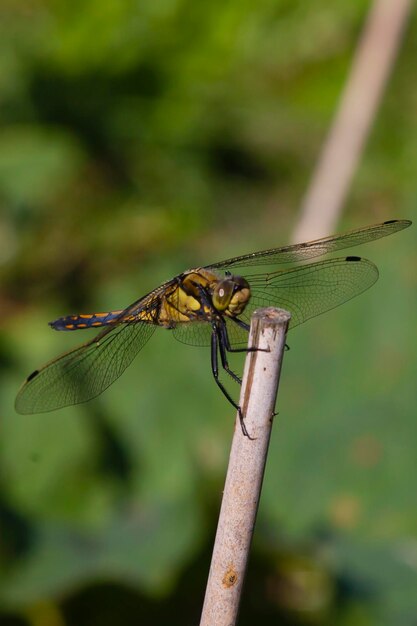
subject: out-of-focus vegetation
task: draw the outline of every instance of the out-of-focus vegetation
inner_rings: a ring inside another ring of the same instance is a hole
[[[211,2],[135,0],[3,0],[0,7],[0,311],[0,488],[0,623],[42,625],[197,624],[235,414],[211,379],[208,351],[181,345],[161,329],[119,381],[95,402],[54,413],[22,417],[14,413],[13,400],[20,382],[34,368],[87,336],[51,332],[46,323],[64,313],[119,309],[187,267],[286,243],[341,91],[370,3],[317,0],[313,3],[282,0]],[[290,335],[257,530],[240,623],[342,625],[412,625],[417,614],[416,399],[416,227],[360,251],[380,265],[382,279],[369,293]],[[417,216],[417,23],[413,15],[365,156],[356,177],[341,230],[391,218]]]

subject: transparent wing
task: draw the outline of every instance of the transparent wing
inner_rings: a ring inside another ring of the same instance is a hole
[[[195,346],[202,346],[206,347],[211,345],[211,340],[212,328],[210,322],[192,322],[190,323],[178,324],[172,331],[174,338],[184,344]],[[226,317],[223,318],[226,322],[228,334],[231,345],[246,345],[248,334],[243,328],[239,327],[236,323]]]
[[[261,265],[278,264],[301,261],[362,244],[387,236],[410,226],[411,222],[407,220],[392,220],[386,222],[319,239],[309,242],[286,246],[248,254],[209,265],[207,268],[218,268],[227,269]]]
[[[189,323],[178,323],[172,330],[172,334],[176,340],[188,345],[199,346],[209,346],[211,337],[212,329],[210,322],[193,322]]]
[[[120,376],[149,339],[155,329],[155,325],[139,322],[128,324],[122,324],[112,328],[107,328],[91,340],[53,360],[31,374],[21,388],[17,396],[15,406],[17,413],[28,414],[45,412],[87,401],[99,395]]]
[[[260,307],[269,306],[278,306],[291,312],[290,329],[314,317],[322,314],[340,305],[362,293],[374,284],[378,278],[378,268],[369,260],[357,257],[347,257],[327,260],[295,268],[262,275],[247,276],[253,294],[248,306],[240,317],[244,321],[248,323],[254,310]]]
[[[248,324],[255,309],[267,306],[277,306],[288,310],[291,314],[290,329],[311,318],[331,310],[363,292],[375,283],[378,277],[378,269],[371,261],[357,257],[348,257],[327,260],[295,268],[270,273],[245,275],[251,287],[251,299],[240,319]],[[210,345],[211,325],[199,323],[178,325],[173,332],[177,340],[196,346]],[[247,345],[247,332],[231,320],[226,320],[231,345],[241,347]]]

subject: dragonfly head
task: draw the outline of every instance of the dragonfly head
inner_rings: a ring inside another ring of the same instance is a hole
[[[239,315],[244,309],[250,298],[250,288],[248,283],[242,276],[237,276],[227,275],[224,279],[217,282],[213,290],[212,301],[215,308],[220,312],[224,312],[232,317]]]

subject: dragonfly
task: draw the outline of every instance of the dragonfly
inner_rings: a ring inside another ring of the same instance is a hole
[[[220,379],[219,370],[219,355],[222,368],[235,381],[241,385],[241,379],[228,365],[228,353],[248,351],[247,342],[251,315],[257,307],[278,306],[291,312],[290,329],[338,306],[368,289],[378,279],[378,270],[375,264],[365,258],[350,256],[322,260],[282,269],[273,269],[277,265],[301,262],[337,251],[373,241],[400,231],[411,225],[409,220],[391,220],[377,224],[303,243],[254,252],[185,271],[159,286],[124,309],[98,313],[69,315],[50,322],[52,328],[59,331],[70,331],[100,327],[100,332],[93,338],[50,361],[30,374],[18,392],[15,407],[18,413],[27,414],[46,412],[87,401],[99,395],[119,377],[145,345],[157,327],[168,329],[177,340],[190,345],[211,347],[211,370],[216,383],[229,402],[238,410],[243,434],[248,436],[241,409]],[[262,266],[272,266],[272,270],[255,272],[251,269]]]

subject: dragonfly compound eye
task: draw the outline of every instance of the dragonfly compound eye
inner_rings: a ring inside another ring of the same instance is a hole
[[[250,288],[248,282],[242,277],[238,276],[235,276],[219,281],[216,285],[213,291],[212,301],[216,309],[221,312],[225,311],[229,315],[234,316],[240,314],[244,309],[250,298]]]
[[[227,278],[220,281],[214,287],[212,299],[214,307],[219,311],[225,311],[229,304],[234,291],[234,284],[233,280]]]

